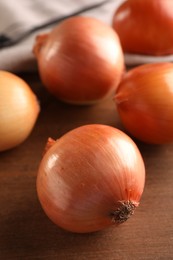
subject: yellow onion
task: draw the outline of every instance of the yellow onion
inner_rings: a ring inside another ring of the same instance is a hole
[[[70,131],[56,141],[50,140],[49,148],[45,154],[40,164],[37,179],[37,191],[40,202],[46,214],[55,224],[64,229],[73,232],[81,233],[97,231],[112,225],[117,225],[124,222],[133,214],[135,209],[138,205],[144,188],[145,176],[145,169],[142,157],[137,147],[130,137],[118,129],[108,126],[95,124],[82,126]]]
[[[171,0],[129,0],[122,3],[115,13],[113,20],[113,27],[118,34],[121,42],[122,47],[125,52],[155,55],[159,55],[172,54],[173,52],[173,1]]]
[[[113,95],[124,71],[124,59],[119,39],[117,35],[111,27],[94,18],[78,16],[67,19],[58,25],[48,34],[38,35],[34,47],[34,52],[37,59],[39,72],[42,82],[49,92],[59,99],[69,103],[80,104],[89,104],[97,102]]]
[[[0,152],[14,147],[20,144],[28,137],[32,130],[34,126],[40,110],[38,102],[36,97],[27,83],[19,77],[9,72],[5,71],[0,71]]]
[[[142,65],[133,69],[126,73],[123,78],[118,88],[115,96],[115,100],[119,114],[124,125],[130,134],[139,139],[143,141],[148,143],[159,144],[171,142],[173,141],[173,63],[156,63],[154,64],[148,64]]]

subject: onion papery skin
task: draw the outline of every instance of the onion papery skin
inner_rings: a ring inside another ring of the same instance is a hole
[[[124,222],[133,214],[134,210],[138,205],[144,188],[145,176],[145,166],[141,155],[137,147],[131,138],[118,129],[109,126],[108,125],[85,125],[72,130],[57,140],[45,154],[40,164],[37,179],[37,191],[39,200],[46,214],[55,224],[64,229],[72,232],[81,233],[85,233],[97,231],[113,225],[117,225]]]
[[[144,142],[154,144],[159,144],[168,143],[173,141],[173,63],[155,63],[153,64],[147,64],[139,66],[131,70],[125,75],[120,84],[118,88],[115,96],[115,100],[120,117],[124,126],[131,135]]]
[[[0,152],[13,148],[19,145],[26,140],[32,131],[38,117],[40,111],[40,107],[36,96],[27,83],[23,79],[16,75],[12,73],[5,71],[0,70],[0,75]]]
[[[64,21],[54,28],[50,33],[42,35],[38,35],[33,50],[37,59],[39,72],[42,81],[47,90],[57,98],[68,103],[79,104],[92,104],[102,100],[111,96],[115,93],[115,90],[120,81],[125,69],[123,53],[118,36],[111,27],[94,18],[84,17],[71,17]]]
[[[115,12],[113,19],[113,27],[119,36],[123,50],[127,53],[133,53],[153,55],[155,56],[162,55],[173,54],[173,11],[173,1],[167,0],[130,0],[124,2]]]

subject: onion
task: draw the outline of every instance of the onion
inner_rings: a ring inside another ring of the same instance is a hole
[[[120,84],[118,88],[115,96],[115,100],[119,114],[124,125],[127,130],[135,137],[143,141],[148,143],[159,144],[171,142],[173,141],[173,63],[157,63],[155,64],[148,64],[142,65],[131,70],[125,75]]]
[[[124,52],[156,55],[164,55],[173,53],[173,32],[173,1],[169,0],[130,0],[122,3],[122,4],[116,11],[113,20],[113,27],[119,35]]]
[[[38,63],[39,74],[43,83],[48,90],[59,99],[60,99],[66,102],[78,104],[88,104],[96,102],[113,95],[124,71],[124,59],[118,36],[111,27],[94,18],[84,17],[73,17],[64,21],[53,29],[49,34],[40,35],[36,38],[36,42],[34,46],[34,50]]]
[[[30,88],[25,81],[24,81],[19,77],[9,72],[5,71],[0,71],[0,152],[14,147],[22,143],[29,135],[33,128],[40,110],[36,97]]]
[[[139,151],[136,145],[128,136],[118,129],[109,126],[93,124],[79,127],[67,133],[56,141],[50,140],[51,146],[45,154],[40,164],[37,179],[37,189],[38,197],[43,208],[48,217],[56,224],[60,227],[71,232],[84,233],[96,231],[113,225],[117,225],[124,222],[131,216],[138,205],[144,188],[145,174],[145,170],[143,160]]]

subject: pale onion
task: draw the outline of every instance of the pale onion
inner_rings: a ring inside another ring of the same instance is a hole
[[[112,225],[117,225],[124,222],[133,214],[135,209],[138,205],[144,188],[145,176],[145,169],[142,157],[137,147],[130,137],[118,129],[109,126],[93,124],[95,125],[85,125],[77,128],[67,133],[56,141],[50,140],[51,146],[45,154],[40,164],[37,180],[37,191],[40,202],[47,216],[56,224],[63,229],[74,232],[81,233],[97,231]]]
[[[39,74],[43,83],[48,90],[59,99],[69,103],[82,104],[89,104],[94,103],[113,95],[124,71],[124,59],[119,39],[117,35],[111,27],[94,18],[84,17],[73,17],[64,21],[58,25],[48,34],[39,35],[34,46],[34,50],[38,63]]]
[[[122,3],[116,11],[113,20],[113,27],[118,34],[121,42],[122,47],[125,52],[155,55],[159,55],[172,54],[173,52],[173,0],[129,0]]]
[[[155,64],[150,64],[142,65],[131,70],[125,75],[120,84],[118,88],[115,96],[115,100],[119,114],[124,125],[128,132],[135,137],[143,141],[148,143],[159,144],[171,142],[173,141],[173,63],[157,63]]]
[[[19,77],[9,72],[5,71],[0,71],[0,152],[14,147],[22,143],[29,135],[32,130],[37,118],[40,109],[36,97],[26,82]]]

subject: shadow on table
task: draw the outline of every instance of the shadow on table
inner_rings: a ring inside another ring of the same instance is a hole
[[[29,200],[26,205],[18,205],[18,211],[12,211],[1,221],[0,232],[1,239],[0,252],[0,259],[39,259],[35,257],[39,257],[47,256],[47,259],[54,259],[53,256],[60,256],[55,259],[88,259],[91,255],[91,259],[96,254],[100,254],[99,252],[106,250],[106,245],[108,245],[112,235],[112,231],[114,234],[114,243],[118,238],[119,229],[109,229],[102,231],[86,234],[77,234],[65,231],[59,228],[49,220],[42,210],[37,200],[33,201]]]

